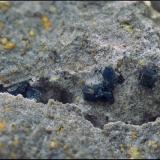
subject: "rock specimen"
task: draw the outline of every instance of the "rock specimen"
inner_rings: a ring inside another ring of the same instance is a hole
[[[66,1],[44,2],[40,1],[36,2],[31,1],[19,2],[0,2],[0,95],[0,158],[89,158],[87,159],[102,158],[122,159],[131,158],[160,158],[160,88],[160,83],[159,79],[155,81],[154,75],[160,75],[160,70],[154,71],[143,70],[139,80],[137,80],[137,71],[143,66],[152,62],[159,68],[160,62],[160,28],[151,17],[148,7],[143,2],[131,1],[102,1],[98,2],[94,1],[77,2]],[[86,94],[92,100],[99,99],[98,103],[89,103],[84,100],[82,90],[85,83],[87,87],[85,89]],[[114,73],[112,69],[101,70],[106,66],[111,66],[122,74]],[[26,83],[28,79],[32,79],[33,85]],[[31,98],[39,97],[40,94],[40,99],[36,102]],[[145,89],[143,85],[149,86],[149,89]],[[26,96],[16,95],[20,92]],[[101,100],[106,101],[101,104]]]

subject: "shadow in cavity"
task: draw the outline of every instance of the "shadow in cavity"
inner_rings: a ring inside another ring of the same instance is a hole
[[[89,121],[93,124],[93,126],[98,128],[103,129],[103,126],[107,123],[108,123],[109,118],[107,117],[100,117],[100,118],[97,116],[91,114],[87,114],[83,116],[85,117],[84,118]]]
[[[25,98],[31,99],[35,99],[37,102],[41,102],[45,104],[47,103],[49,99],[53,99],[63,103],[72,103],[73,99],[73,94],[67,89],[63,87],[58,84],[56,84],[49,82],[48,78],[41,78],[40,80],[31,85],[29,82],[30,81],[25,81],[12,85],[8,87],[3,87],[3,85],[0,85],[0,92],[5,93],[3,92],[7,92],[11,94],[16,96],[19,94],[20,94]]]
[[[53,99],[63,103],[65,104],[66,103],[72,103],[73,101],[73,95],[68,89],[63,87],[56,83],[52,83],[46,78],[42,78],[42,80],[41,78],[37,84],[37,88],[38,87],[42,95],[40,101],[41,102],[46,104],[47,103],[49,99]]]
[[[145,112],[143,115],[143,119],[142,120],[139,124],[139,125],[150,122],[154,122],[160,115],[160,114],[156,113],[158,114],[153,114]]]

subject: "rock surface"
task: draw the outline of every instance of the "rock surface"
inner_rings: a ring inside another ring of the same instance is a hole
[[[3,158],[160,158],[160,117],[160,84],[160,78],[156,81],[155,86],[151,89],[145,88],[139,84],[138,78],[139,72],[143,66],[153,63],[157,66],[157,74],[160,75],[160,27],[150,18],[148,6],[141,2],[97,2],[0,2],[0,52],[1,56],[0,61],[0,84],[6,87],[27,80],[34,86],[41,88],[43,96],[41,103],[21,97],[21,95],[13,96],[7,93],[0,93],[0,157]],[[82,94],[82,87],[86,84],[98,84],[102,79],[101,71],[107,66],[111,66],[122,74],[125,80],[123,84],[116,86],[113,93],[115,101],[113,104],[97,102],[95,103],[84,101]]]

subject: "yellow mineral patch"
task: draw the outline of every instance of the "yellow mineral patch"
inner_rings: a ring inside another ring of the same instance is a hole
[[[36,34],[34,30],[30,30],[29,33],[30,38],[31,37],[35,37]]]
[[[140,157],[140,153],[137,147],[131,147],[128,151],[128,153],[131,159],[141,158]]]
[[[16,48],[16,47],[15,43],[14,43],[10,41],[6,43],[3,47],[4,49],[11,50],[15,48]]]
[[[0,1],[0,10],[4,11],[8,10],[11,6],[11,3],[8,1]]]
[[[133,27],[128,23],[130,22],[125,21],[123,22],[121,22],[120,26],[125,30],[130,33],[134,32],[133,31]]]
[[[124,152],[125,151],[125,147],[124,144],[120,144],[120,148],[121,152]]]
[[[157,149],[158,147],[159,146],[157,142],[152,140],[149,140],[148,142],[148,146],[153,149]]]
[[[58,149],[60,147],[60,143],[59,145],[55,139],[52,139],[49,144],[49,148],[52,149]]]
[[[16,44],[4,37],[2,38],[0,38],[0,44],[2,45],[4,49],[11,50],[15,48],[16,48]]]
[[[52,27],[52,23],[51,22],[47,16],[42,16],[41,18],[41,22],[44,29],[47,31]]]
[[[0,132],[3,132],[6,128],[6,123],[4,121],[0,121]]]

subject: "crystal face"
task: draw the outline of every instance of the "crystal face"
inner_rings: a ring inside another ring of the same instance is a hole
[[[86,84],[82,90],[84,100],[89,101],[95,102],[99,101],[104,102],[108,102],[113,105],[114,101],[113,91],[116,85],[121,84],[124,82],[124,79],[122,75],[120,74],[116,74],[112,67],[105,67],[105,68],[102,73],[103,79],[102,83],[94,85],[88,86]]]
[[[146,67],[142,69],[139,74],[139,81],[140,85],[142,85],[144,87],[152,89],[155,85],[156,80],[157,82],[158,77],[157,72],[155,68],[156,67]]]

